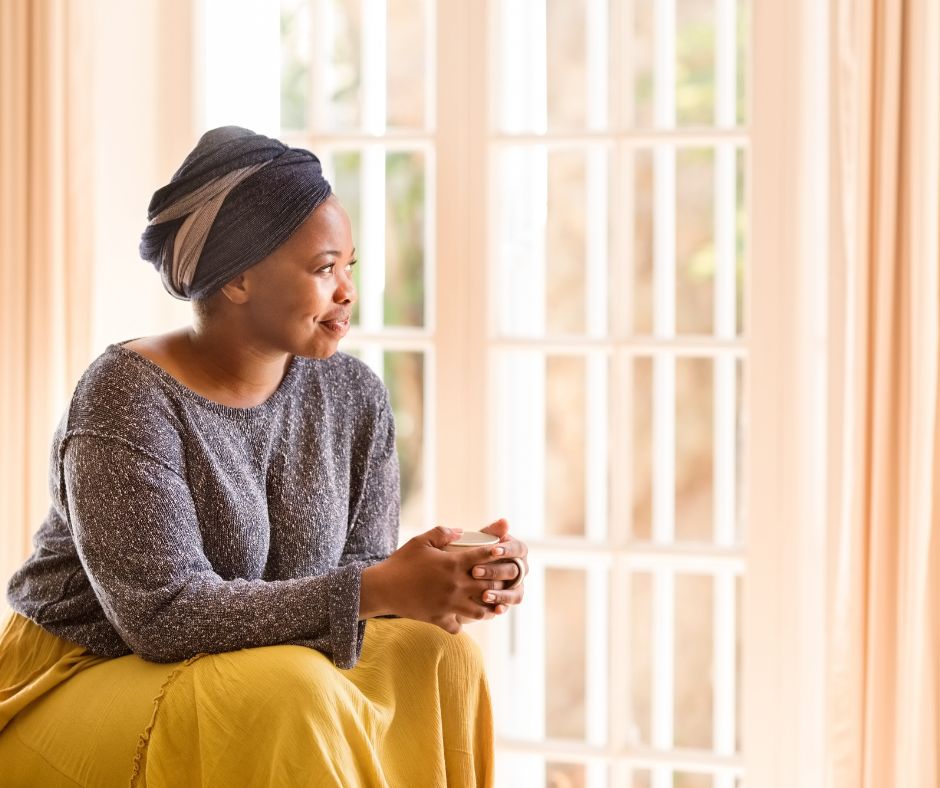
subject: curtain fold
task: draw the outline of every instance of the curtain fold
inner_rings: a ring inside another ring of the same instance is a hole
[[[46,481],[51,434],[79,374],[88,362],[93,245],[92,240],[92,152],[93,88],[89,21],[80,4],[62,0],[7,0],[0,4],[0,436],[0,581],[4,582],[21,560],[48,504]]]
[[[831,415],[832,514],[828,773],[827,784],[833,788],[940,787],[937,756],[940,713],[940,416],[938,409],[940,361],[940,198],[940,13],[936,0],[832,0],[833,281],[844,285],[834,289],[834,342],[845,362],[831,374],[837,407]]]

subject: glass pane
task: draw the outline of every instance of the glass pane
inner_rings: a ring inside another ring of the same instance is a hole
[[[676,493],[675,508],[677,540],[708,542],[713,540],[714,477],[713,380],[713,360],[698,358],[684,358],[676,360]]]
[[[746,416],[748,409],[745,399],[744,362],[739,360],[736,366],[736,488],[736,536],[738,544],[744,544],[746,538],[747,508],[745,471],[746,465],[745,459],[746,431]]]
[[[713,332],[715,260],[714,239],[714,153],[712,149],[696,148],[679,148],[676,159],[676,275],[677,279],[676,326],[679,333],[707,334]]]
[[[749,68],[750,64],[749,58],[748,34],[750,22],[750,0],[737,0],[736,29],[737,51],[736,58],[737,68],[736,72],[737,116],[738,125],[744,125],[748,115],[748,108],[747,95]]]
[[[387,0],[387,57],[387,120],[390,127],[425,128],[425,75],[428,66],[425,48],[425,32],[427,21],[425,17],[426,0]]]
[[[675,746],[710,750],[712,745],[713,694],[711,676],[713,653],[713,577],[677,574],[675,579],[676,611],[675,692],[675,721],[674,740]],[[694,781],[700,776],[685,775],[692,781],[687,784],[692,786],[699,785]]]
[[[585,155],[580,152],[553,152],[548,157],[548,216],[545,247],[546,251],[547,277],[546,287],[548,332],[553,333],[581,333],[585,332],[586,215],[585,208],[587,204]]]
[[[587,602],[585,571],[576,569],[550,569],[545,571],[546,673],[546,735],[551,738],[584,739],[586,726],[585,692],[586,666],[586,641],[583,623],[579,626],[577,622],[584,622]]]
[[[504,335],[539,336],[544,335],[546,324],[546,266],[545,229],[547,221],[549,153],[543,146],[504,148],[497,153],[495,175],[495,247],[494,274],[498,285],[495,289],[498,331]]]
[[[549,763],[546,775],[546,783],[547,788],[585,788],[587,779],[585,766],[581,764],[561,763]]]
[[[630,788],[651,788],[652,784],[651,772],[648,770],[633,770]]]
[[[325,167],[330,166],[328,175],[334,193],[349,215],[354,243],[358,249],[360,245],[361,211],[362,206],[361,187],[361,154],[357,151],[338,151],[331,155],[328,162],[324,162]],[[364,265],[369,265],[369,261],[360,258],[359,262],[353,268],[353,276],[357,291],[361,286],[361,273]],[[353,307],[351,325],[359,325],[359,301]]]
[[[713,788],[713,779],[711,775],[707,774],[700,774],[675,772],[672,788]]]
[[[420,326],[424,325],[425,211],[425,155],[421,152],[389,152],[386,161],[386,269],[384,303],[384,323],[390,326]]]
[[[326,0],[323,8],[325,16],[318,24],[333,32],[328,43],[331,49],[330,56],[324,60],[328,65],[327,72],[319,76],[326,82],[322,87],[327,105],[328,118],[316,118],[314,126],[338,129],[358,129],[362,124],[362,52],[362,0]]]
[[[711,125],[714,119],[715,87],[715,0],[682,0],[676,4],[676,116],[678,125]]]
[[[631,725],[628,741],[630,745],[648,744],[651,740],[652,636],[652,579],[650,574],[638,572],[632,575],[630,586],[631,603],[630,640],[630,695],[627,706],[630,711]]]
[[[384,355],[384,379],[389,391],[396,424],[396,445],[399,457],[401,481],[401,515],[402,527],[424,529],[424,461],[424,451],[425,403],[424,399],[425,361],[423,353],[415,351],[387,351]]]
[[[633,333],[649,335],[653,333],[653,232],[654,228],[653,211],[653,155],[651,149],[638,149],[633,156],[633,183],[629,185],[633,188],[633,237],[632,241],[634,302],[633,307]]]
[[[737,287],[736,298],[736,322],[737,332],[740,336],[744,331],[744,299],[746,279],[746,254],[748,218],[746,214],[746,189],[747,155],[744,150],[739,149],[736,154],[736,206],[735,210],[736,268],[736,283]]]
[[[745,579],[739,576],[735,582],[736,622],[735,626],[736,634],[736,651],[735,655],[736,665],[735,689],[736,697],[736,752],[743,752],[745,744],[743,740],[743,681],[744,605]]]
[[[310,49],[311,37],[309,0],[281,0],[281,128],[285,130],[304,130],[308,124],[310,65]]]
[[[654,0],[633,0],[633,37],[630,43],[629,53],[633,64],[633,89],[634,93],[632,123],[637,127],[653,127],[654,77],[655,50],[654,45]]]
[[[545,416],[546,438],[546,530],[548,534],[570,536],[583,535],[585,530],[585,462],[586,414],[585,363],[583,358],[572,356],[557,356],[546,359],[546,405]]]
[[[632,409],[632,467],[633,471],[632,536],[634,540],[648,540],[652,538],[652,499],[653,443],[652,427],[653,421],[652,379],[652,360],[648,358],[637,358],[633,364]]]
[[[547,85],[548,119],[550,127],[571,128],[584,128],[586,124],[586,37],[585,0],[547,0]]]

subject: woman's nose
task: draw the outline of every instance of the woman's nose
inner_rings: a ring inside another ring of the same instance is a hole
[[[346,303],[353,304],[357,299],[357,291],[354,283],[352,274],[348,272],[344,272],[338,278],[338,283],[336,291],[334,295],[334,300],[340,303]]]

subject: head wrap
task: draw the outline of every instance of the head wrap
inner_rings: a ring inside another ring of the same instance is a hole
[[[154,192],[148,211],[149,224],[141,236],[140,255],[160,271],[164,286],[173,296],[185,300],[210,296],[235,276],[254,265],[287,240],[312,211],[332,194],[317,157],[307,150],[289,147],[276,140],[233,125],[206,132],[167,185]]]

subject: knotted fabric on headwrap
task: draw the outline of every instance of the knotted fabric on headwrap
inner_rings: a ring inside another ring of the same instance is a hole
[[[286,241],[311,212],[332,193],[316,156],[304,149],[290,148],[279,141],[239,127],[228,126],[206,132],[168,184],[154,193],[148,212],[149,223],[142,236],[139,254],[160,271],[164,286],[175,298],[186,299],[208,297],[238,274],[257,263]]]

